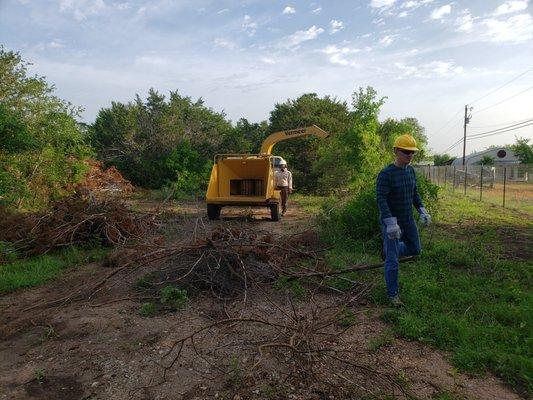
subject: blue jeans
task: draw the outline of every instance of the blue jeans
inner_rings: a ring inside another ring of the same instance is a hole
[[[399,289],[398,285],[399,265],[399,258],[405,256],[412,256],[420,254],[421,248],[418,230],[414,219],[404,223],[399,223],[401,231],[401,235],[400,239],[389,239],[386,232],[386,225],[382,223],[383,247],[385,254],[384,272],[387,289],[387,296],[392,297],[398,295]]]

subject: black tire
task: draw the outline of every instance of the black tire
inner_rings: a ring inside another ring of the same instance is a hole
[[[280,207],[279,203],[274,203],[269,205],[270,210],[271,214],[271,220],[274,221],[279,221],[280,219]]]
[[[221,207],[220,205],[212,204],[207,204],[207,214],[209,219],[212,220],[218,219],[220,217]]]

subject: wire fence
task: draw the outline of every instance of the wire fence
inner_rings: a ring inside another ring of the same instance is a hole
[[[451,191],[462,194],[469,198],[491,203],[505,207],[519,209],[533,214],[533,164],[516,164],[504,166],[471,165],[459,166],[433,166],[427,165],[415,166],[416,170],[423,174],[431,182]]]

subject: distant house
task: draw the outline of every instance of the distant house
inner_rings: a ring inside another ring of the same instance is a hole
[[[507,165],[520,164],[520,161],[511,148],[507,147],[497,147],[478,152],[473,153],[466,155],[465,160],[465,165],[476,165],[483,157],[487,156],[491,157],[494,161],[494,166],[503,166]],[[458,166],[462,166],[462,157],[460,156],[453,161],[451,165]]]
[[[507,179],[520,181],[521,180],[527,180],[527,172],[519,167],[521,163],[519,159],[510,147],[495,147],[486,150],[473,153],[470,154],[465,157],[465,163],[467,166],[478,165],[482,158],[488,156],[494,160],[494,167],[507,167]],[[462,157],[458,156],[451,164],[453,166],[462,166]],[[502,168],[496,168],[495,175],[499,175],[502,174]],[[501,177],[497,176],[497,180]]]

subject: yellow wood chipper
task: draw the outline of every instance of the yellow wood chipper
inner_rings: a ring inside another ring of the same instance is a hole
[[[259,154],[217,154],[214,159],[214,164],[212,169],[206,197],[208,219],[214,219],[219,218],[222,206],[238,206],[269,207],[272,220],[279,221],[280,215],[280,191],[275,189],[275,169],[282,157],[270,155],[275,144],[281,141],[310,135],[314,135],[322,138],[329,137],[328,133],[314,125],[309,127],[282,131],[274,133],[267,137],[262,144]]]

